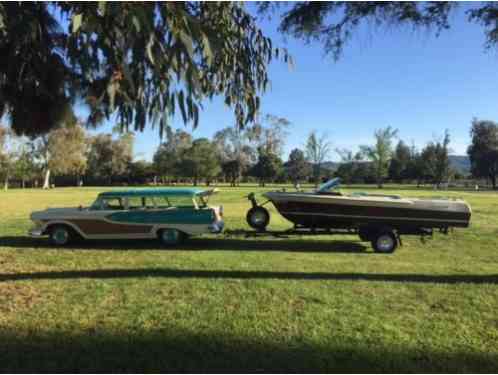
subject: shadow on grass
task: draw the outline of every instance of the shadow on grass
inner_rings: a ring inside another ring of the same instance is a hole
[[[87,250],[150,250],[154,249],[175,250],[189,250],[198,251],[202,250],[247,251],[277,251],[300,252],[323,252],[356,253],[373,254],[364,251],[368,248],[357,241],[338,241],[334,240],[328,241],[292,238],[294,239],[251,239],[229,238],[220,237],[214,238],[190,238],[183,244],[172,247],[162,247],[157,240],[80,240],[60,249]],[[18,249],[27,248],[55,248],[45,239],[33,239],[29,237],[18,236],[20,237],[10,236],[12,237],[0,237],[0,247],[9,247]]]
[[[258,279],[281,280],[318,280],[392,282],[456,284],[460,283],[473,284],[498,284],[498,274],[480,275],[435,275],[413,274],[386,274],[309,272],[288,272],[264,271],[218,270],[189,270],[162,268],[148,268],[144,269],[111,269],[55,271],[24,273],[0,274],[0,282],[28,280],[73,279],[100,279],[157,277],[158,278],[178,278],[235,279]]]
[[[177,328],[151,330],[147,332],[136,331],[113,334],[92,327],[84,333],[46,332],[38,333],[0,330],[2,371],[11,373],[30,372],[88,372],[92,373],[113,372],[240,372],[244,373],[265,372],[386,372],[390,373],[423,372],[497,372],[498,360],[494,354],[462,351],[438,352],[425,348],[404,348],[381,345],[367,345],[361,342],[347,344],[332,335],[325,338],[326,343],[318,345],[301,337],[294,341],[287,339],[283,342],[259,340],[255,337],[234,337],[222,332],[218,334],[209,333],[197,334],[181,331]]]

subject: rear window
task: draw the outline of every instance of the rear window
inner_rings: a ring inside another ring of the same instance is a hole
[[[184,195],[186,196],[160,196],[154,197],[154,199],[158,207],[158,208],[171,207],[194,207],[194,205],[192,197],[190,196]]]

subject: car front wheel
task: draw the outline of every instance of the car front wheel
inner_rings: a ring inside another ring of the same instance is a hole
[[[50,231],[49,238],[52,245],[58,246],[62,246],[66,245],[70,242],[72,238],[72,234],[70,229],[66,226],[62,225],[58,225],[53,227]]]

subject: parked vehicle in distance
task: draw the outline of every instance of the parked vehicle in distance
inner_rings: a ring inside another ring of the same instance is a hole
[[[100,193],[94,203],[88,208],[51,208],[31,214],[31,219],[35,224],[34,228],[29,231],[29,235],[36,238],[48,236],[52,244],[59,246],[65,245],[75,238],[79,237],[83,239],[150,239],[157,238],[164,244],[168,245],[181,243],[187,236],[208,233],[220,233],[224,227],[222,207],[210,207],[207,203],[210,196],[218,190],[214,189],[186,188],[144,188],[142,189],[114,190]]]
[[[375,251],[387,253],[393,252],[400,241],[400,235],[404,234],[419,235],[432,234],[433,229],[437,229],[446,234],[450,227],[468,227],[471,215],[471,208],[465,201],[456,199],[438,199],[404,198],[394,195],[389,195],[358,193],[344,194],[337,191],[340,182],[339,178],[335,178],[322,185],[318,190],[311,192],[296,192],[274,191],[263,194],[276,208],[281,215],[294,224],[294,231],[309,231],[313,234],[326,234],[334,231],[339,232],[346,230],[358,233],[361,240],[370,241]],[[253,228],[260,231],[264,231],[269,222],[270,216],[267,210],[256,202],[254,195],[249,195],[253,207],[247,212],[247,222]]]

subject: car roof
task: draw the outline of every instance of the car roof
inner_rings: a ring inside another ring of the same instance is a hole
[[[113,190],[100,193],[98,197],[128,197],[163,196],[188,196],[192,197],[196,195],[207,195],[212,193],[215,189],[189,188],[136,188],[138,189],[117,190]]]

